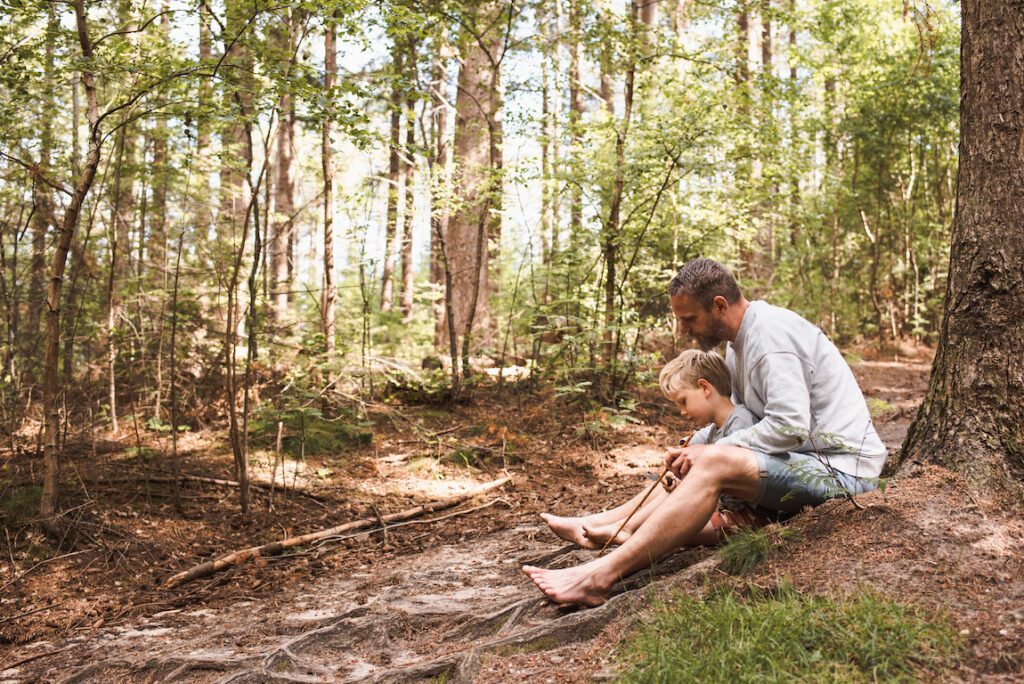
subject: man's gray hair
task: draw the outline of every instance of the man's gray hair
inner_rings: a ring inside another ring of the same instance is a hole
[[[743,296],[731,269],[720,263],[704,257],[692,260],[683,266],[671,281],[668,287],[670,298],[680,294],[688,294],[706,310],[710,310],[715,297],[723,296],[729,304],[734,304]]]

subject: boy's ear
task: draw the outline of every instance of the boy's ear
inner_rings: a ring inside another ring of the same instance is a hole
[[[706,396],[710,394],[712,387],[708,381],[704,379],[698,379],[697,386]]]

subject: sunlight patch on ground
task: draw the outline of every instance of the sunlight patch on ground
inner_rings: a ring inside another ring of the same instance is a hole
[[[410,496],[418,500],[429,501],[449,498],[458,495],[501,476],[500,474],[490,475],[477,471],[466,469],[453,473],[452,468],[443,466],[434,459],[429,457],[415,459],[410,463],[401,463],[391,467],[380,463],[380,477],[364,479],[356,489],[375,499],[388,495]]]
[[[1000,528],[996,528],[992,533],[972,544],[973,548],[997,558],[1002,558],[1018,552],[1020,541],[1008,535],[1005,529]]]
[[[638,472],[654,471],[659,473],[664,467],[664,458],[668,446],[648,443],[616,448],[604,455],[600,462],[598,476],[603,477],[618,475],[634,475]]]

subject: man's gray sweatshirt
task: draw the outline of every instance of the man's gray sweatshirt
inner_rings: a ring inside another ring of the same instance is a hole
[[[763,418],[753,426],[734,432],[719,440],[717,444],[733,444],[769,454],[790,452],[819,453],[837,470],[859,477],[879,477],[888,454],[874,428],[864,399],[851,370],[834,344],[815,326],[794,312],[759,301],[752,301],[745,312],[736,339],[728,345],[726,359],[732,377],[732,399]]]

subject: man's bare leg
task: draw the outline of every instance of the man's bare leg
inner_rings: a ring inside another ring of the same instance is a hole
[[[642,500],[650,486],[643,489],[628,501],[612,509],[594,514],[576,517],[562,517],[542,512],[541,517],[560,538],[577,544],[585,548],[592,549],[600,548],[604,541],[598,543],[586,536],[584,527],[590,529],[601,528],[617,522],[616,528]]]
[[[693,541],[705,527],[713,512],[720,494],[725,493],[751,500],[756,492],[759,478],[756,456],[749,450],[731,446],[719,447],[707,447],[695,461],[689,472],[662,503],[654,508],[649,518],[620,546],[607,555],[576,567],[556,570],[525,566],[523,570],[549,598],[557,602],[592,606],[601,604],[610,593],[614,583],[638,570],[648,567],[661,556]]]

